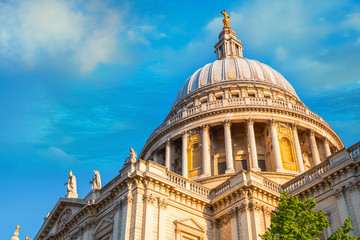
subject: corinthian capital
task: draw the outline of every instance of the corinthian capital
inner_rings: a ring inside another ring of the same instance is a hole
[[[204,124],[201,126],[203,132],[204,131],[209,131],[209,127],[210,128],[208,124]]]
[[[224,122],[224,126],[229,127],[231,126],[231,120],[227,119],[228,120],[224,120],[223,124]]]
[[[296,123],[291,123],[290,125],[292,129],[293,130],[297,130],[298,124]]]
[[[270,126],[275,126],[277,122],[277,121],[274,120],[276,119],[269,119],[268,121]]]
[[[246,124],[249,125],[253,125],[254,123],[254,118],[249,118],[247,119],[246,120]]]
[[[315,134],[315,130],[313,129],[309,129],[308,133],[310,137],[311,136],[314,136]]]

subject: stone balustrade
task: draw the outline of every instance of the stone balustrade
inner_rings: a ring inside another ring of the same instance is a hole
[[[357,143],[350,147],[348,149],[350,156],[350,157],[354,159],[360,157],[360,142]]]
[[[331,158],[329,158],[324,161],[323,162],[307,171],[293,179],[283,185],[283,190],[289,193],[293,192],[306,184],[310,182],[312,182],[318,179],[327,172],[338,165],[331,162]],[[358,142],[358,143],[344,150],[346,154],[347,158],[351,158],[356,159],[360,157],[360,142]]]
[[[300,175],[291,180],[283,185],[283,190],[287,192],[288,193],[290,193],[315,180],[318,179],[326,172],[330,169],[330,162],[328,158],[327,160],[326,160]]]
[[[254,183],[259,185],[257,186],[264,186],[276,192],[279,192],[281,188],[281,185],[268,179],[267,179],[260,174],[257,173],[252,171],[241,171],[235,175],[227,180],[223,183],[218,186],[211,191],[211,199],[215,198],[220,195],[236,186],[240,186],[245,185],[252,184]]]
[[[178,111],[170,117],[154,131],[148,140],[149,141],[158,133],[162,131],[166,127],[170,125],[174,124],[184,119],[206,111],[227,108],[230,106],[266,106],[286,109],[291,110],[305,114],[320,121],[327,126],[329,126],[321,117],[302,106],[294,104],[290,102],[279,100],[265,98],[249,97],[241,97],[239,98],[232,98],[217,100],[210,102],[206,102],[190,108],[185,107]]]

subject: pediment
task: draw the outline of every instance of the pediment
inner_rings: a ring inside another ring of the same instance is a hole
[[[97,226],[95,230],[95,234],[96,234],[103,231],[103,230],[109,228],[107,227],[112,227],[113,223],[113,220],[107,219],[103,219]]]
[[[107,236],[111,236],[111,235],[113,228],[113,220],[107,219],[103,219],[97,226],[95,229],[95,233],[96,239],[102,239]]]
[[[53,234],[59,230],[59,228],[58,224],[62,217],[64,218],[64,213],[69,209],[71,209],[71,214],[69,213],[70,211],[68,211],[68,219],[64,219],[64,223],[65,223],[75,215],[79,210],[85,206],[86,206],[86,202],[84,200],[80,199],[74,199],[60,198],[50,213],[46,218],[45,216],[45,221],[43,225],[37,235],[37,237],[42,236],[43,238],[47,236],[49,234]]]
[[[188,228],[202,232],[205,232],[204,228],[194,219],[192,218],[189,218],[185,219],[175,220],[174,223],[178,228]]]

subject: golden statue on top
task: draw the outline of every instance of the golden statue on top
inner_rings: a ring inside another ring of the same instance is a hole
[[[19,236],[19,230],[20,226],[18,224],[16,227],[16,232],[15,230],[14,236]]]
[[[230,20],[230,15],[228,15],[227,10],[224,10],[220,12],[224,15],[223,23],[224,25],[224,28],[230,28],[229,24]]]

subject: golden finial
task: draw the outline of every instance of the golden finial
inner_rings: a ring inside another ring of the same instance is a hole
[[[227,10],[224,10],[220,12],[224,15],[223,23],[224,25],[224,28],[230,28],[229,24],[230,20],[230,15],[228,15]]]
[[[16,227],[16,232],[15,230],[14,236],[18,236],[19,234],[19,230],[20,226],[18,224]]]

